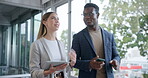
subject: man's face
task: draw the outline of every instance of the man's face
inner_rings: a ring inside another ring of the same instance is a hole
[[[84,18],[83,19],[85,23],[87,26],[87,27],[94,28],[95,28],[96,24],[98,24],[98,18],[99,14],[96,13],[95,8],[91,7],[87,7],[89,8],[85,8],[83,12]]]

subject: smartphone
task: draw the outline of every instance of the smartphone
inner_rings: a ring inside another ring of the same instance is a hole
[[[105,60],[106,59],[99,58],[95,60],[99,62],[104,62]]]

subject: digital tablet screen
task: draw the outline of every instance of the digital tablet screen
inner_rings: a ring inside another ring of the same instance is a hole
[[[68,64],[68,62],[64,61],[46,61],[45,66],[44,64],[44,69],[49,69],[49,67],[52,63],[53,66],[57,66],[63,64]]]

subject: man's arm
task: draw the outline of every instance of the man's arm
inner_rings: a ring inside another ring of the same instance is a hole
[[[116,45],[113,34],[112,37],[112,53],[113,51],[112,58],[113,58],[110,62],[111,65],[112,63],[112,67],[113,66],[115,70],[119,69],[120,61],[120,57],[118,52],[116,48]]]
[[[80,69],[80,70],[89,71],[90,69],[90,64],[89,66],[90,60],[81,60],[81,51],[79,38],[80,38],[82,37],[78,37],[81,35],[78,36],[76,33],[73,37],[72,45],[72,49],[74,49],[76,51],[77,57],[76,63],[74,67]]]

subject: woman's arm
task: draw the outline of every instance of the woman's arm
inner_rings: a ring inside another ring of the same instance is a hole
[[[32,78],[43,78],[44,77],[44,73],[43,75],[44,70],[39,67],[41,67],[40,64],[40,57],[39,48],[37,48],[37,43],[33,42],[35,43],[32,43],[30,51],[30,57],[29,62],[30,70]]]

